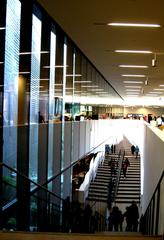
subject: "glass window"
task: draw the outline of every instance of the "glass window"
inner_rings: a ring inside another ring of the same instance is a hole
[[[41,28],[42,24],[40,20],[33,14],[32,25],[32,42],[31,63],[31,73],[30,94],[30,131],[29,136],[30,134],[29,141],[29,175],[32,180],[37,182],[37,178],[38,174],[37,175],[38,163],[38,128],[39,108],[39,92],[40,78],[40,74],[41,44]]]

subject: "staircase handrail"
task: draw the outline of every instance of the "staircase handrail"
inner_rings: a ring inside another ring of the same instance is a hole
[[[119,161],[119,163],[118,161],[119,165],[117,171],[117,175],[115,181],[114,193],[113,198],[113,202],[115,202],[116,197],[119,183],[121,172],[122,167],[122,163],[124,159],[125,153],[125,149],[123,153],[122,156],[120,151],[119,154],[119,159],[118,157]]]
[[[39,188],[39,191],[41,189],[45,191],[55,197],[63,201],[64,201],[64,199],[60,197],[56,194],[49,190],[45,187],[42,185],[37,183],[29,178],[25,175],[20,172],[14,168],[10,166],[5,163],[0,162],[0,167],[4,167],[17,174],[28,181],[33,184],[37,187]],[[32,191],[28,194],[32,195],[33,193],[33,191]]]
[[[159,214],[160,208],[159,210],[160,204],[160,187],[162,180],[163,182],[164,174],[164,169],[163,171],[155,189],[153,193],[151,198],[144,215],[143,215],[141,219],[142,221],[143,226],[140,227],[144,229],[142,229],[140,230],[144,233],[142,234],[153,235],[154,235],[153,232],[153,226],[148,226],[148,222],[145,221],[148,216],[149,219],[149,212],[152,211],[152,203],[154,208],[155,208],[155,202],[154,204],[155,198],[157,199],[156,214],[156,219],[155,216],[154,216],[153,222],[154,220],[155,219],[155,235],[159,235],[158,234],[158,228],[159,218]],[[152,224],[152,222],[150,222],[151,224]],[[157,193],[157,197],[156,195]],[[153,223],[153,225],[154,223],[154,221]]]
[[[80,158],[72,163],[68,166],[66,167],[57,174],[53,176],[46,181],[42,184],[37,183],[29,178],[25,175],[19,171],[3,162],[0,162],[0,167],[5,167],[11,171],[17,174],[25,179],[34,185],[35,187],[29,192],[30,196],[34,194],[41,189],[45,191],[50,194],[51,194],[55,197],[63,201],[65,200],[59,196],[46,188],[47,185],[58,177],[66,171],[72,167],[80,161],[96,150],[97,148],[106,142],[111,138],[111,136],[109,137],[95,147],[93,148],[85,154]],[[17,199],[16,200],[17,202]]]

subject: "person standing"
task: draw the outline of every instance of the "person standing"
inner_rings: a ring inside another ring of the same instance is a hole
[[[139,149],[138,144],[135,148],[136,158],[137,160],[139,152]]]
[[[123,160],[122,167],[122,169],[124,178],[126,178],[126,176],[127,170],[130,165],[130,163],[127,157],[124,162]]]
[[[137,205],[135,201],[132,201],[132,204],[129,206],[128,211],[129,209],[130,219],[130,224],[129,228],[130,226],[130,231],[137,232],[138,226],[139,213]]]
[[[131,152],[133,156],[135,151],[135,146],[133,144],[131,147]]]

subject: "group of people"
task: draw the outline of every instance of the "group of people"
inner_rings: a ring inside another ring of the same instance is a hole
[[[137,205],[135,201],[132,201],[131,205],[126,207],[126,210],[123,214],[121,211],[118,206],[115,206],[111,209],[110,214],[108,218],[108,230],[111,231],[123,231],[123,225],[124,219],[126,220],[126,224],[125,231],[130,231],[137,232],[138,228],[138,225],[139,213]]]

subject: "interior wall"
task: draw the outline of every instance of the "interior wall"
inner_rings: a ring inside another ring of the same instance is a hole
[[[155,116],[156,116],[164,114],[164,108],[154,108],[138,107],[125,107],[124,110],[124,116],[126,116],[128,114],[141,114],[146,115],[151,114]]]

